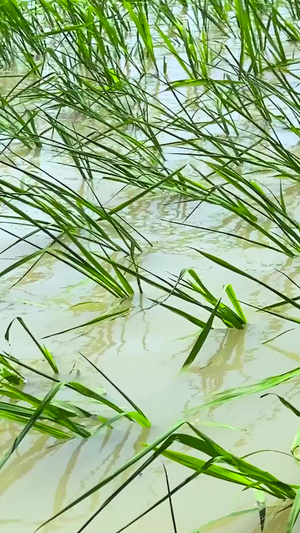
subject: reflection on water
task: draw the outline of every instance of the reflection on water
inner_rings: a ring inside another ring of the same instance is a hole
[[[224,331],[224,338],[221,342],[215,354],[213,354],[206,367],[201,370],[201,378],[203,386],[212,393],[218,391],[222,388],[224,380],[224,375],[233,370],[239,372],[241,376],[245,377],[243,374],[243,364],[244,344],[247,328],[243,330],[236,330],[230,329]]]
[[[9,475],[7,472],[5,484],[1,484],[0,492],[1,496],[23,477],[27,475],[38,462],[43,459],[47,443],[47,437],[43,436],[38,438],[31,444],[26,452],[21,454],[19,450],[16,451],[13,458],[11,459],[10,464],[5,470],[9,470]],[[20,432],[20,428],[15,423],[14,437],[9,440],[11,444]],[[11,431],[9,436],[12,437]],[[7,445],[6,447],[3,449],[7,449]]]
[[[53,505],[53,514],[55,514],[61,510],[61,508],[67,504],[67,489],[70,482],[70,478],[73,472],[77,462],[79,458],[81,448],[84,444],[84,441],[82,440],[71,454],[70,458],[67,463],[64,471],[60,477],[59,476],[59,481],[56,490],[55,497]]]

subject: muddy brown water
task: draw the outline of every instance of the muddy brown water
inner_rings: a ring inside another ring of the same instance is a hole
[[[250,459],[257,465],[289,483],[299,484],[299,466],[295,459],[275,452],[288,452],[299,425],[298,419],[273,397],[260,398],[258,394],[206,409],[199,409],[214,393],[238,386],[248,385],[269,376],[286,372],[300,365],[298,326],[274,317],[263,315],[244,305],[248,323],[244,331],[228,330],[218,321],[193,365],[184,374],[179,371],[197,335],[197,328],[176,315],[158,306],[152,307],[149,299],[157,296],[155,289],[145,286],[142,298],[137,292],[130,304],[131,310],[125,317],[48,339],[46,345],[54,354],[63,379],[76,374],[78,380],[92,388],[104,387],[111,398],[122,405],[123,400],[81,359],[80,351],[103,369],[111,379],[139,405],[153,423],[149,430],[120,420],[111,431],[100,432],[88,440],[75,439],[59,445],[50,438],[31,431],[1,473],[0,531],[4,533],[31,533],[44,521],[116,469],[141,449],[141,444],[153,440],[185,416],[225,448],[240,456],[259,450],[265,450]],[[191,207],[183,202],[170,202],[166,192],[137,202],[125,210],[126,219],[149,239],[154,246],[144,245],[139,264],[163,277],[179,274],[182,268],[194,267],[203,281],[217,295],[221,295],[223,284],[231,283],[239,299],[261,306],[274,301],[273,295],[252,282],[219,267],[199,255],[191,246],[213,253],[292,297],[297,291],[275,268],[282,269],[300,283],[300,258],[291,259],[266,249],[252,246],[243,241],[196,229],[171,224],[165,220],[183,221]],[[85,322],[108,310],[118,309],[118,303],[99,287],[49,256],[41,262],[25,279],[13,286],[25,270],[20,269],[1,280],[0,348],[8,350],[4,333],[10,321],[20,315],[38,338]],[[178,531],[185,533],[200,531],[230,533],[259,533],[258,512],[222,518],[228,514],[255,507],[255,494],[203,475],[174,496],[173,501]],[[162,462],[160,458],[120,494],[87,529],[92,532],[114,533],[166,493]],[[125,474],[44,528],[45,533],[74,533],[99,507],[106,497],[127,478]],[[241,234],[248,238],[261,239],[257,233],[228,213],[210,205],[204,205],[192,215],[191,223]],[[16,160],[22,169],[27,165],[17,158],[20,154],[83,193],[88,192],[74,169],[60,166],[50,150],[32,151],[16,147]],[[127,530],[131,533],[173,532],[169,506],[166,502]],[[46,368],[35,346],[16,324],[12,331],[10,350],[14,355],[38,368]],[[267,496],[268,512],[265,533],[284,533],[288,510],[278,513],[278,503]],[[12,422],[0,421],[2,454],[21,430]],[[95,187],[105,203],[117,193],[117,184],[95,179]],[[299,382],[295,380],[280,387],[280,394],[299,407]],[[171,488],[191,473],[178,465],[166,461]],[[30,248],[22,243],[0,257],[1,270],[16,258],[28,252]],[[296,215],[299,210],[297,198],[298,185],[286,186],[286,200]],[[43,395],[47,389],[37,378],[27,380],[26,391]],[[12,240],[5,233],[0,232],[0,249],[4,249]],[[118,196],[119,202],[134,194],[134,190],[127,189]],[[295,329],[267,344],[263,342],[292,327]],[[15,176],[4,167],[0,170],[9,180]],[[71,399],[68,392],[64,391],[59,396],[65,400]],[[168,154],[175,167],[174,153]],[[212,525],[199,529],[213,519]]]

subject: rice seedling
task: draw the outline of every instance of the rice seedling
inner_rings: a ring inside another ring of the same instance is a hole
[[[13,220],[17,223],[24,220],[29,226],[33,226],[43,233],[47,235],[50,240],[49,247],[45,250],[33,244],[37,251],[27,257],[27,260],[42,256],[47,252],[56,257],[61,257],[62,261],[73,266],[80,272],[84,272],[89,277],[104,287],[115,296],[126,297],[132,294],[132,289],[116,266],[115,270],[117,281],[102,267],[96,258],[96,255],[89,250],[88,243],[94,244],[102,251],[107,246],[110,250],[127,252],[121,245],[116,243],[102,227],[99,223],[99,218],[112,223],[113,228],[124,243],[128,246],[128,237],[130,243],[128,247],[135,246],[135,242],[124,226],[107,214],[100,203],[96,204],[87,200],[68,188],[51,183],[28,172],[28,176],[38,182],[38,185],[29,184],[27,190],[13,185],[4,180],[2,182],[1,202],[13,213]],[[28,207],[44,215],[44,220],[28,213]],[[54,243],[58,244],[63,249],[51,247]],[[23,203],[26,207],[26,211],[20,208]],[[9,267],[8,271],[12,270],[19,262],[13,266]],[[27,261],[22,259],[22,264]]]
[[[233,157],[227,150],[228,156],[224,153],[224,140],[221,152],[213,158],[219,162],[208,163],[209,175],[198,174],[203,182],[192,180],[184,175],[181,169],[174,173],[169,173],[169,179],[161,181],[161,174],[145,166],[141,175],[141,162],[137,162],[132,155],[122,157],[123,163],[120,167],[120,161],[112,160],[89,152],[81,153],[71,148],[70,141],[65,142],[65,147],[75,158],[83,157],[93,161],[93,169],[101,172],[104,178],[127,183],[152,190],[155,184],[159,187],[177,193],[195,201],[206,202],[220,206],[232,212],[252,226],[255,230],[262,234],[271,242],[265,245],[291,256],[298,253],[299,246],[298,223],[287,211],[282,192],[279,197],[269,194],[268,190],[264,191],[261,185],[245,177],[229,167],[229,163],[237,160],[248,161],[261,167],[279,172],[282,177],[291,177],[295,175],[283,169],[283,165],[290,167],[292,172],[297,172],[298,163],[294,156],[269,135],[267,139],[280,156],[280,161],[267,161],[257,157],[258,150],[251,155],[251,147],[247,149],[241,145],[227,143],[228,148],[234,147],[237,155]],[[198,158],[197,152],[208,155],[208,151],[200,148],[194,140],[188,142],[193,148],[193,152]],[[66,130],[52,120],[52,125],[66,138]],[[261,225],[263,220],[268,221],[278,231],[268,230]],[[199,133],[199,129],[185,120],[182,127],[193,128],[194,133]],[[212,183],[212,174],[225,181],[224,185]],[[152,130],[149,134],[153,146],[157,146],[157,138],[153,137]],[[80,163],[78,158],[75,165],[83,172],[85,165]],[[212,136],[200,134],[207,141],[213,141]],[[103,144],[93,141],[97,147],[108,150]],[[134,154],[141,146],[135,143]],[[115,158],[117,153],[108,148]],[[134,172],[127,172],[130,166]],[[133,142],[127,136],[126,141]],[[119,171],[117,176],[115,171],[117,167]],[[221,147],[220,140],[216,146]],[[245,114],[245,118],[249,119],[249,115]],[[232,111],[237,110],[236,104]],[[225,101],[224,94],[221,101]],[[260,133],[260,140],[264,139]],[[185,139],[182,144],[187,145]],[[111,169],[114,164],[114,173]],[[228,94],[226,100],[228,106]],[[209,157],[213,157],[210,151]],[[232,188],[236,188],[236,193]]]
[[[293,0],[280,2],[251,0],[154,0],[150,2],[78,0],[2,0],[0,8],[0,109],[1,175],[0,179],[1,231],[12,240],[1,253],[17,250],[20,244],[32,247],[32,252],[12,260],[0,273],[3,277],[21,268],[20,281],[49,255],[117,299],[117,308],[103,310],[100,316],[71,327],[58,326],[47,338],[123,316],[139,305],[134,295],[142,292],[151,309],[164,308],[198,327],[192,351],[184,356],[182,369],[187,369],[196,359],[218,319],[226,328],[243,330],[247,322],[242,306],[249,305],[261,312],[299,324],[299,318],[280,313],[283,304],[299,311],[299,296],[290,297],[271,284],[214,255],[202,252],[192,239],[185,246],[199,253],[199,262],[209,260],[273,293],[278,299],[265,307],[242,302],[229,283],[220,295],[197,274],[197,266],[169,276],[144,267],[143,259],[151,248],[160,248],[135,222],[140,221],[144,204],[150,199],[172,207],[163,217],[178,233],[184,227],[233,241],[235,245],[244,242],[267,253],[276,251],[296,263],[300,248],[299,225],[296,200],[289,192],[289,183],[298,189],[300,166],[297,144],[300,130],[299,69],[300,16],[298,3]],[[31,429],[62,440],[77,437],[87,438],[123,418],[147,428],[150,422],[138,406],[84,354],[83,361],[122,396],[128,407],[124,408],[77,381],[61,382],[56,358],[32,333],[18,311],[17,319],[48,365],[49,375],[5,352],[0,354],[1,395],[0,418],[25,426],[0,462],[1,469]],[[202,474],[294,502],[286,528],[291,533],[299,515],[299,487],[284,482],[231,453],[197,429],[194,424],[180,422],[55,515],[70,509],[138,463],[138,469],[129,475],[93,515],[78,529],[82,532],[115,497],[160,456],[194,471],[181,483],[172,489],[167,465],[163,471],[168,494],[118,531],[126,529],[161,503],[168,501],[173,531],[179,531],[172,496]],[[300,369],[219,393],[202,406],[215,406],[232,399],[261,392],[297,377]],[[231,217],[238,224],[234,230],[201,222],[205,206]],[[39,378],[43,391],[48,380],[53,388],[46,394],[29,394],[25,384],[32,374]],[[83,409],[79,403],[57,400],[63,387],[85,402]],[[34,162],[35,154],[52,158],[46,170]],[[298,408],[278,394],[278,401],[298,417]],[[56,175],[55,168],[73,174],[74,184]],[[182,218],[171,209],[177,205],[189,208]],[[104,198],[103,187],[113,186],[110,203]],[[257,511],[263,529],[265,506]],[[101,416],[100,409],[113,411],[112,417]],[[10,339],[14,321],[7,327],[6,340]],[[300,442],[297,434],[291,449],[294,453]],[[280,337],[271,333],[266,344]],[[185,447],[184,451],[172,448],[175,443]],[[155,291],[148,300],[148,288]],[[137,211],[132,221],[129,211]],[[287,283],[297,283],[286,275]],[[119,191],[126,197],[118,200]]]
[[[134,264],[125,265],[110,259],[108,251],[122,252],[134,260],[132,253],[133,248],[142,249],[114,216],[150,191],[150,188],[116,207],[108,211],[101,205],[88,200],[59,182],[50,181],[27,171],[30,182],[26,188],[15,186],[4,181],[0,182],[2,203],[13,213],[11,217],[14,224],[20,224],[24,221],[30,227],[34,227],[36,231],[45,233],[51,240],[47,248],[41,248],[26,237],[21,238],[37,250],[17,261],[1,272],[2,276],[35,259],[29,270],[35,267],[37,261],[47,254],[60,260],[97,283],[116,297],[125,298],[133,294],[133,289],[127,278],[129,275],[137,280],[141,291],[141,282],[152,285],[170,296],[198,306],[211,313],[216,305],[217,299],[207,288],[193,269],[187,270],[191,280],[185,280],[185,270],[179,275],[179,281],[167,282],[156,276],[150,278],[147,273],[143,274],[135,269]],[[220,302],[216,310],[216,315],[229,328],[243,329],[246,319],[232,287],[228,285],[226,292],[235,310]],[[167,304],[165,297],[159,304],[201,327],[205,326],[204,322],[180,309]],[[109,222],[128,249],[123,248],[112,239],[109,233],[102,229],[101,222]],[[86,326],[123,313],[124,309],[95,319],[81,326]],[[45,220],[28,214],[28,207],[45,215]],[[112,267],[117,277],[113,278],[103,264]],[[199,297],[205,299],[211,306],[199,302]],[[89,189],[98,200],[90,184]],[[54,333],[59,334],[76,328]],[[105,255],[99,254],[98,247]],[[25,209],[19,208],[24,203]]]
[[[214,477],[218,479],[243,486],[247,488],[255,488],[283,500],[288,499],[295,499],[295,506],[290,515],[290,523],[294,525],[295,521],[298,486],[291,486],[281,481],[269,473],[260,469],[227,451],[188,422],[181,421],[167,433],[146,447],[110,476],[101,481],[40,526],[38,530],[100,489],[121,473],[151,453],[150,457],[140,466],[136,469],[134,473],[114,492],[110,496],[78,531],[83,531],[119,493],[154,461],[161,455],[167,458],[195,471],[193,475],[189,477],[148,510],[119,531],[123,530],[136,521],[179,490],[186,484],[192,481],[198,476],[202,474]],[[176,451],[171,450],[170,446],[176,442],[206,455],[210,459],[202,459]],[[186,424],[193,434],[178,432]],[[217,463],[224,463],[226,467],[221,466]]]
[[[9,342],[10,334],[10,330],[14,322],[16,319],[28,334],[38,348],[41,353],[48,363],[54,373],[57,374],[59,373],[57,366],[51,353],[45,346],[41,345],[38,341],[32,334],[25,323],[21,317],[18,317],[12,321],[9,325],[6,331],[5,335],[5,339]]]
[[[143,426],[149,426],[150,424],[146,416],[126,394],[118,387],[99,369],[84,356],[82,357],[92,365],[111,386],[133,407],[134,411],[126,411],[110,400],[106,396],[85,386],[79,382],[69,381],[60,381],[57,366],[52,353],[36,339],[22,319],[18,317],[18,321],[28,334],[43,356],[56,376],[48,375],[32,366],[25,364],[14,356],[4,353],[0,355],[1,373],[1,396],[9,398],[22,404],[1,402],[0,418],[10,420],[21,424],[25,424],[25,428],[3,460],[1,468],[16,448],[19,443],[31,428],[59,439],[70,439],[76,435],[87,439],[101,428],[112,427],[113,423],[122,417],[136,421]],[[86,398],[91,399],[100,405],[115,411],[117,415],[110,418],[91,412],[88,404],[83,408],[72,402],[59,401],[54,404],[50,402],[59,391],[61,387],[65,387]],[[26,382],[30,380],[30,373],[33,373],[54,384],[50,392],[42,401],[37,397],[26,392]],[[5,338],[9,341],[12,322],[6,332]],[[27,377],[19,372],[18,367],[25,369]]]
[[[288,304],[297,309],[299,309],[299,296],[294,297],[290,298],[273,287],[258,279],[244,271],[229,263],[211,254],[209,254],[203,251],[197,250],[200,254],[208,259],[221,266],[236,273],[249,279],[250,280],[255,282],[281,298],[281,300],[279,301],[261,308],[254,305],[250,304],[250,306],[255,308],[260,311],[266,312],[278,317],[297,323],[299,323],[299,319],[297,317],[293,317],[286,315],[281,314],[273,310],[284,305]],[[289,280],[294,285],[298,286],[290,277],[283,273]]]

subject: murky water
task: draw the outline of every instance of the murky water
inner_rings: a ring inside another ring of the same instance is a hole
[[[171,312],[158,306],[153,307],[149,299],[157,295],[155,290],[145,285],[143,296],[135,295],[127,316],[48,339],[46,345],[54,354],[63,379],[73,372],[81,382],[92,388],[105,387],[110,397],[122,404],[122,399],[81,359],[80,351],[96,364],[142,408],[152,422],[152,429],[143,429],[125,420],[87,440],[75,439],[57,446],[52,439],[33,432],[25,439],[2,471],[0,527],[3,533],[31,533],[45,520],[105,477],[141,449],[141,444],[152,440],[185,416],[225,448],[240,456],[259,450],[267,450],[252,457],[252,462],[289,483],[299,483],[299,466],[295,460],[275,451],[288,452],[299,424],[297,418],[273,397],[260,398],[256,395],[205,409],[197,409],[215,393],[236,386],[248,385],[264,378],[291,370],[300,364],[298,327],[275,317],[260,314],[245,305],[248,324],[244,331],[228,330],[218,321],[195,362],[186,373],[178,373],[198,333],[197,328]],[[171,202],[166,192],[137,201],[125,210],[126,220],[142,233],[154,246],[144,245],[139,264],[162,277],[179,274],[182,268],[193,267],[214,294],[220,295],[224,284],[231,282],[239,299],[260,306],[274,301],[271,293],[252,282],[219,267],[199,255],[192,247],[216,254],[289,296],[295,296],[295,287],[274,268],[281,269],[296,281],[300,282],[300,258],[291,259],[266,249],[252,246],[244,241],[170,223],[183,221],[194,205],[184,202]],[[118,303],[98,286],[51,257],[47,257],[21,281],[17,283],[25,268],[1,279],[0,347],[7,350],[4,332],[12,319],[20,315],[38,338],[84,323],[105,311],[117,309]],[[235,511],[254,508],[255,500],[253,493],[202,475],[173,497],[178,532],[189,533],[214,520],[203,532],[259,533],[258,512],[220,519]],[[161,459],[157,460],[109,505],[87,529],[92,532],[115,533],[167,492]],[[106,497],[126,479],[125,474],[44,528],[45,533],[74,533],[99,507]],[[191,224],[234,232],[247,238],[260,239],[256,232],[220,208],[205,204],[188,220]],[[27,164],[19,159],[20,155],[84,193],[86,188],[74,169],[60,166],[50,150],[32,151],[18,147],[15,159],[23,170]],[[173,532],[169,506],[166,502],[127,530],[133,533]],[[44,369],[39,352],[16,323],[12,331],[10,351],[18,358]],[[277,513],[280,507],[271,507],[265,533],[283,533],[288,511]],[[5,451],[21,429],[15,424],[1,420],[1,454]],[[27,244],[21,243],[0,257],[0,270],[32,249]],[[100,179],[94,185],[105,204],[117,193],[118,185]],[[190,473],[174,463],[166,462],[172,488]],[[280,386],[280,393],[297,406],[300,383],[294,382]],[[299,209],[296,184],[286,188],[286,201],[295,212]],[[45,393],[36,377],[25,386],[29,392]],[[14,240],[5,233],[0,232],[0,250],[4,249]],[[175,168],[183,162],[170,150],[168,163]],[[119,202],[137,192],[127,189],[117,196]],[[290,328],[295,328],[267,345],[263,342]],[[0,172],[9,180],[14,174],[3,167]],[[173,68],[174,79],[180,78],[177,63]],[[274,506],[278,503],[267,498],[268,505]],[[70,399],[65,391],[61,397]],[[287,138],[287,144],[295,142]]]
[[[47,346],[52,350],[63,377],[74,368],[80,371],[80,380],[92,387],[107,386],[81,359],[79,350],[105,370],[108,375],[139,404],[153,423],[151,430],[143,430],[138,426],[124,421],[86,441],[79,439],[53,447],[52,439],[31,432],[2,472],[1,497],[1,530],[6,533],[17,532],[32,533],[39,524],[114,470],[141,448],[140,443],[152,441],[187,412],[205,402],[213,393],[232,387],[251,383],[266,377],[287,371],[299,365],[297,328],[269,344],[261,343],[291,326],[279,319],[260,315],[249,308],[245,309],[249,323],[244,331],[228,330],[220,324],[214,329],[196,361],[186,374],[178,374],[197,333],[197,329],[183,319],[157,306],[153,309],[147,297],[153,296],[153,291],[146,286],[144,297],[135,296],[131,311],[127,316],[79,331],[48,339]],[[183,267],[194,267],[215,294],[220,294],[224,283],[230,282],[241,299],[262,305],[273,300],[269,292],[258,289],[256,285],[213,265],[190,249],[190,245],[214,252],[290,295],[290,284],[273,267],[282,268],[297,281],[300,272],[297,259],[291,261],[283,256],[211,234],[202,234],[196,229],[170,225],[162,222],[162,218],[178,219],[185,214],[186,205],[167,205],[165,194],[152,199],[145,199],[128,210],[127,219],[155,245],[143,253],[142,266],[163,276],[170,272],[178,275]],[[104,309],[117,307],[115,301],[94,284],[49,257],[15,287],[10,287],[20,276],[20,271],[2,280],[1,329],[3,333],[11,319],[20,315],[38,338],[53,332],[80,324],[102,313]],[[298,426],[297,418],[272,397],[261,399],[256,395],[213,408],[195,411],[188,417],[203,431],[239,456],[261,449],[274,449],[288,452]],[[211,520],[239,509],[251,508],[254,504],[254,494],[202,476],[174,497],[174,507],[179,531],[190,531]],[[114,532],[157,500],[166,490],[162,464],[160,459],[113,501],[90,526],[90,531]],[[47,533],[59,531],[73,532],[90,516],[125,477],[119,479],[44,529]],[[254,463],[290,483],[298,483],[299,467],[294,460],[272,452],[266,452],[253,457]],[[164,504],[129,529],[133,531],[173,531],[168,506]],[[38,351],[16,324],[12,336],[12,353],[21,359],[42,366]],[[206,206],[193,216],[193,223],[231,229],[237,221],[218,210]],[[209,531],[257,531],[258,515],[253,513],[209,527]],[[3,452],[19,431],[18,425],[1,421],[2,438],[1,447]],[[300,385],[294,382],[280,387],[280,393],[296,404]],[[187,476],[186,470],[174,464],[168,464],[171,487]],[[39,391],[39,381],[35,379],[27,385],[29,391]],[[279,518],[275,515],[269,531],[274,531]],[[7,246],[7,238],[2,234],[1,248]],[[236,430],[220,427],[216,424],[236,426]],[[14,257],[25,252],[21,245]],[[84,302],[90,303],[72,309],[73,305]],[[107,389],[113,399],[117,399],[115,393]],[[2,335],[2,348],[8,348]],[[1,268],[8,262],[2,258]],[[74,185],[74,171],[70,175]],[[42,157],[47,165],[47,154]],[[246,226],[244,234],[250,235]]]

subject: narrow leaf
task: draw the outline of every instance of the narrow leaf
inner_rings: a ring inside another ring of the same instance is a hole
[[[205,342],[208,335],[212,327],[213,321],[218,309],[221,299],[219,299],[208,320],[205,326],[201,332],[189,355],[184,364],[182,368],[182,370],[188,368],[192,363],[195,359],[202,347]]]

